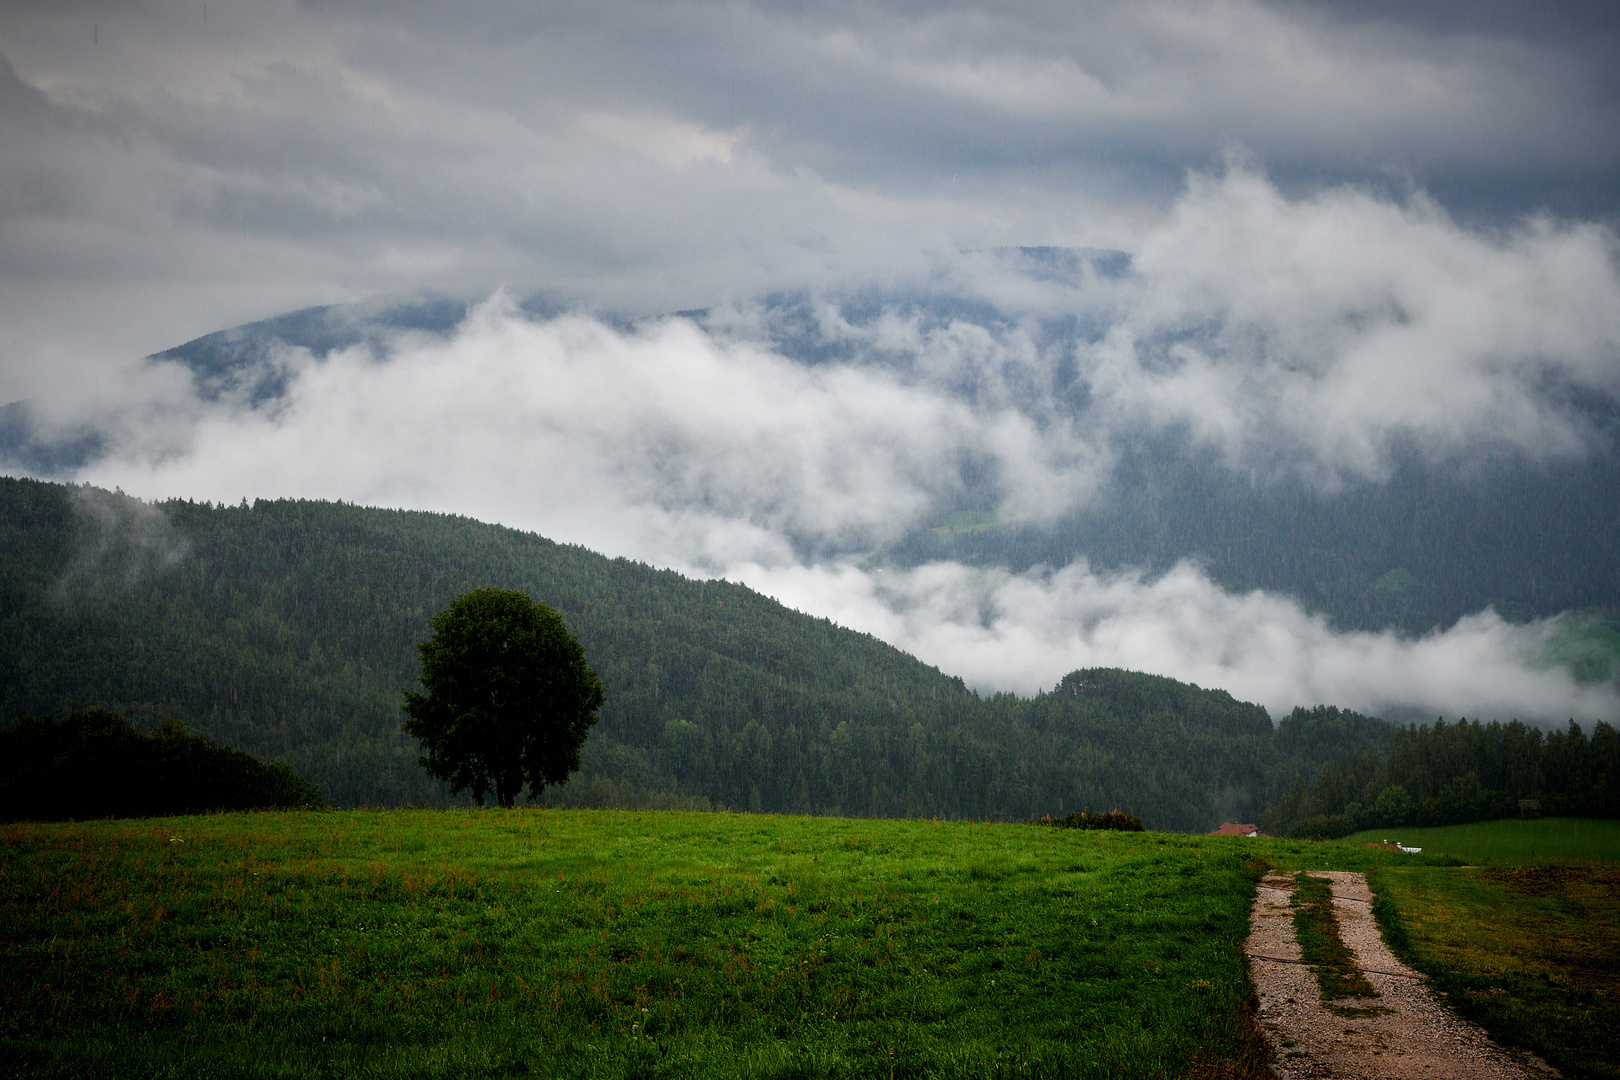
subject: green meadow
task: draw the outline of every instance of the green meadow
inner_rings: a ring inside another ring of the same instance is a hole
[[[1489,922],[1494,901],[1448,891],[1457,859],[1310,842],[1067,830],[1008,824],[526,808],[514,810],[252,813],[180,818],[0,826],[0,1076],[437,1077],[1254,1077],[1266,1075],[1241,951],[1256,877],[1267,869],[1367,869],[1395,901],[1403,949],[1434,971],[1436,930],[1459,918]],[[1568,917],[1608,920],[1592,948],[1613,950],[1614,917],[1588,905]]]
[[[9,1076],[312,1076],[1122,1076],[1253,1075],[1261,1054],[1243,1017],[1250,991],[1240,955],[1255,872],[1252,842],[1161,834],[1084,832],[1017,825],[711,814],[520,809],[512,811],[309,812],[6,826],[0,875],[0,1057]]]

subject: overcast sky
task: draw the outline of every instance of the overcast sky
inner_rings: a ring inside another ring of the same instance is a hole
[[[1290,194],[1340,181],[1425,190],[1462,217],[1507,219],[1537,211],[1608,220],[1620,204],[1620,56],[1612,4],[1552,4],[952,3],[357,3],[265,0],[7,0],[0,20],[0,398],[43,397],[81,371],[294,307],[418,289],[544,288],[637,310],[678,309],[833,278],[919,269],[931,252],[1010,244],[1080,244],[1128,249],[1171,203],[1190,169],[1209,169],[1230,152],[1249,156]]]
[[[1616,701],[1520,664],[1546,631],[1479,619],[1426,642],[1339,634],[1285,598],[1224,596],[1192,567],[1163,581],[1097,579],[1082,567],[1006,579],[956,566],[880,579],[854,562],[804,564],[788,540],[808,533],[881,543],[939,504],[964,453],[999,463],[1007,507],[1025,518],[1081,505],[1107,470],[1109,438],[1130,425],[1181,425],[1237,469],[1274,461],[1324,484],[1383,476],[1396,441],[1444,460],[1483,445],[1543,459],[1580,458],[1603,442],[1570,400],[1612,405],[1620,394],[1620,295],[1614,226],[1620,206],[1620,36],[1611,4],[1201,3],[294,3],[289,0],[10,0],[0,11],[0,402],[28,399],[46,423],[110,431],[116,453],[82,475],[152,497],[314,496],[465,512],[688,570],[741,577],[801,606],[874,631],[990,688],[1036,689],[1082,662],[1116,662],[1226,686],[1275,709],[1311,702],[1606,714]],[[1077,364],[1092,400],[1083,425],[1058,423],[1054,368],[1015,328],[828,327],[914,358],[906,374],[853,365],[809,372],[741,335],[715,339],[680,321],[628,336],[587,316],[733,305],[745,327],[751,299],[773,290],[941,284],[1023,311],[1086,307],[1111,329]],[[484,298],[545,289],[578,305],[579,317],[536,324],[496,297],[450,341],[402,341],[388,357],[286,358],[294,389],[279,413],[195,400],[185,372],[141,358],[198,335],[304,306],[435,291]],[[1133,275],[1073,293],[1007,277],[974,252],[1007,245],[1075,245],[1131,251]]]

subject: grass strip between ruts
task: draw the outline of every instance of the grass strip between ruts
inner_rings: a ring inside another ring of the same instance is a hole
[[[1355,964],[1354,955],[1342,939],[1333,906],[1331,883],[1326,879],[1300,872],[1295,875],[1296,887],[1292,901],[1295,932],[1305,961],[1315,972],[1323,1001],[1333,1001],[1348,998],[1370,998],[1379,996],[1379,992],[1368,982]]]

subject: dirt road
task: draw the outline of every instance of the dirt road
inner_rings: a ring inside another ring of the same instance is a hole
[[[1274,875],[1262,881],[1252,911],[1247,950],[1259,999],[1260,1023],[1273,1049],[1277,1070],[1283,1078],[1423,1078],[1427,1080],[1543,1080],[1560,1074],[1531,1055],[1507,1052],[1490,1041],[1482,1030],[1448,1012],[1429,991],[1422,976],[1397,960],[1383,941],[1371,913],[1372,896],[1362,873],[1323,872],[1312,875],[1330,880],[1341,937],[1379,996],[1323,1002],[1314,972],[1303,963],[1294,932],[1291,907],[1294,879]]]

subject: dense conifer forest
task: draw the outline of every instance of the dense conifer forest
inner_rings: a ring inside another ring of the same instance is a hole
[[[1362,749],[1335,761],[1308,782],[1302,775],[1262,816],[1266,831],[1282,835],[1336,837],[1367,829],[1456,824],[1533,814],[1602,818],[1620,818],[1620,731],[1599,721],[1589,734],[1572,720],[1566,730],[1547,733],[1519,722],[1446,722],[1440,718],[1432,725],[1414,725],[1397,732],[1385,753]]]
[[[152,506],[113,492],[0,478],[0,720],[65,715],[91,708],[116,709],[147,730],[169,717],[222,744],[293,765],[335,805],[444,805],[453,800],[417,765],[417,746],[401,732],[401,698],[417,675],[416,643],[426,638],[433,615],[465,590],[488,585],[522,590],[560,611],[607,688],[602,718],[586,744],[583,772],[546,798],[577,805],[696,806],[825,814],[1016,819],[1120,808],[1161,829],[1205,830],[1227,817],[1252,820],[1266,802],[1347,752],[1384,753],[1396,731],[1384,722],[1329,708],[1299,710],[1275,727],[1261,707],[1170,679],[1112,670],[1078,671],[1036,698],[976,695],[961,682],[869,636],[798,613],[737,584],[702,581],[461,517],[297,500],[218,505],[177,500]]]
[[[1046,527],[1004,521],[993,513],[959,515],[912,537],[894,554],[907,563],[942,557],[1001,566],[1064,565],[1082,554],[1094,568],[1163,570],[1192,557],[1222,586],[1235,592],[1258,588],[1294,596],[1341,627],[1378,631],[1392,626],[1418,635],[1489,607],[1515,622],[1575,611],[1587,613],[1590,632],[1561,642],[1559,660],[1597,680],[1620,672],[1620,467],[1606,460],[1558,469],[1500,460],[1456,474],[1404,459],[1386,481],[1350,483],[1329,492],[1284,479],[1259,485],[1174,443],[1125,453],[1108,499]]]

